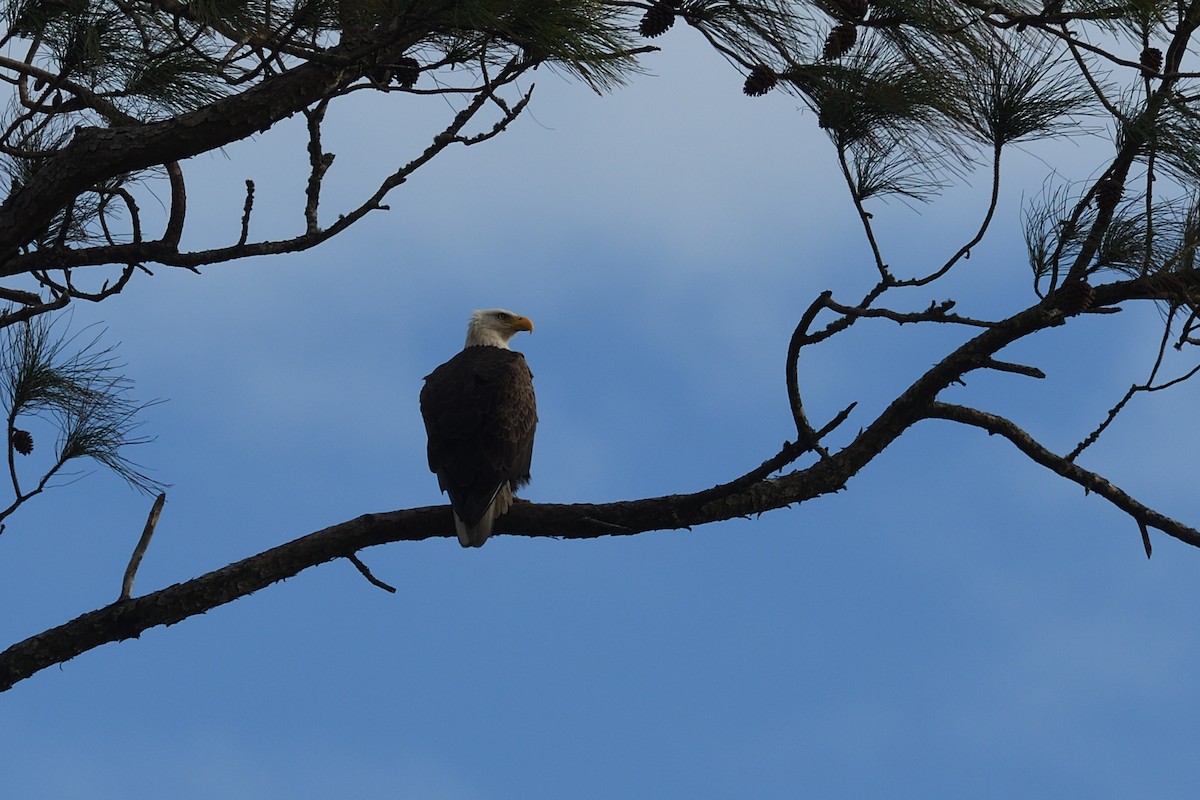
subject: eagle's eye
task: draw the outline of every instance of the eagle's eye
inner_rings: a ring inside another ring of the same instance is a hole
[[[509,313],[500,312],[496,314],[497,319],[503,321],[507,321],[510,317]]]

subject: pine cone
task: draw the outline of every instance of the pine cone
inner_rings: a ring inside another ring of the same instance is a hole
[[[857,28],[853,23],[843,22],[832,29],[825,40],[823,58],[827,60],[838,59],[849,51],[857,41]]]
[[[1063,285],[1055,293],[1055,303],[1065,316],[1071,316],[1081,313],[1091,307],[1095,294],[1095,289],[1083,280],[1074,280]]]
[[[414,59],[410,57],[403,57],[396,62],[392,78],[395,82],[405,89],[412,88],[418,80],[420,73],[419,63]]]
[[[654,38],[663,34],[674,24],[676,3],[669,0],[657,0],[646,12],[639,23],[639,31],[643,37]]]
[[[32,452],[33,446],[33,440],[31,434],[27,431],[20,429],[13,429],[10,436],[10,441],[12,448],[22,455],[28,455]]]
[[[1121,198],[1123,191],[1123,184],[1112,178],[1104,178],[1097,183],[1094,194],[1097,209],[1105,213],[1111,213]]]
[[[1140,63],[1143,68],[1143,74],[1149,77],[1158,74],[1161,70],[1163,62],[1163,54],[1160,49],[1152,47],[1147,47],[1142,52],[1140,58]]]
[[[771,90],[776,85],[778,78],[774,71],[764,65],[756,65],[746,78],[743,88],[745,94],[752,97],[762,96]]]

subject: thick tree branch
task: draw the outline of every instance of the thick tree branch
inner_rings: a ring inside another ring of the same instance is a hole
[[[492,98],[494,89],[511,83],[523,73],[523,68],[512,65],[494,79],[491,91],[478,93],[455,115],[422,152],[384,178],[372,193],[357,206],[342,213],[327,227],[319,227],[316,216],[321,181],[329,163],[323,163],[318,171],[314,165],[307,192],[304,232],[287,239],[248,242],[249,227],[254,197],[254,183],[248,180],[240,236],[237,242],[228,246],[181,253],[175,234],[182,230],[182,220],[170,223],[163,239],[77,248],[61,247],[41,249],[12,257],[5,268],[9,274],[121,263],[154,263],[190,269],[257,256],[291,253],[310,249],[340,234],[372,212],[386,208],[383,203],[388,194],[451,145],[469,146],[493,137],[505,129],[523,112],[532,96],[532,87],[487,130],[476,136],[466,136],[462,133]],[[172,177],[172,215],[177,207],[182,210],[185,199],[181,173]],[[319,154],[323,162],[332,162],[332,154]]]
[[[335,64],[307,62],[266,80],[239,94],[225,97],[197,110],[169,119],[142,125],[105,128],[84,127],[19,190],[12,193],[0,209],[0,277],[15,274],[6,262],[59,210],[69,206],[72,199],[110,176],[138,171],[181,160],[224,146],[266,129],[345,87],[361,75],[361,69]],[[383,31],[372,34],[371,46],[404,48],[415,44],[424,32],[410,33],[397,41]],[[330,50],[335,56],[350,46],[341,45]]]
[[[204,575],[137,598],[111,604],[20,642],[0,653],[0,692],[51,665],[62,663],[103,644],[135,638],[151,627],[170,625],[255,592],[314,566],[339,558],[352,559],[358,550],[385,543],[456,537],[449,506],[435,506],[363,516],[319,531]],[[686,495],[600,505],[568,505],[518,504],[497,523],[497,532],[578,539],[678,528],[765,511],[839,488],[844,482],[827,466],[816,477],[797,474],[778,480],[761,482],[740,493],[689,510]]]

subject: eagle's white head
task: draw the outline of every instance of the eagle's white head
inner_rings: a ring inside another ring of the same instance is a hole
[[[508,349],[511,337],[521,331],[533,332],[533,323],[528,318],[503,309],[474,310],[468,324],[466,347],[485,345]]]

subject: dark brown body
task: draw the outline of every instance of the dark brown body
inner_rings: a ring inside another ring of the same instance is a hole
[[[522,354],[504,348],[484,345],[468,347],[428,375],[420,395],[420,406],[428,435],[428,461],[461,524],[459,531],[463,546],[480,546],[490,533],[494,518],[507,510],[513,491],[528,482],[537,417],[532,375]],[[492,507],[499,498],[499,508]]]

